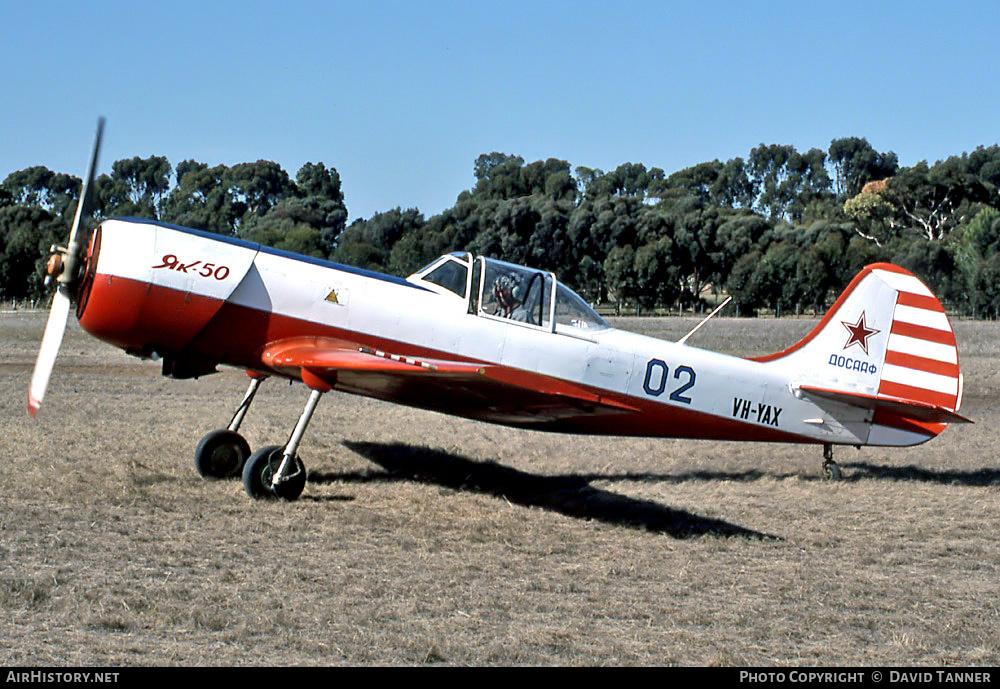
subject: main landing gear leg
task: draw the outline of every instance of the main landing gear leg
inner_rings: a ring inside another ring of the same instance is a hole
[[[238,432],[240,426],[260,385],[267,376],[249,372],[251,381],[244,397],[236,411],[227,429],[211,431],[202,438],[195,451],[195,468],[202,477],[222,479],[240,476],[246,461],[251,454],[249,444]]]
[[[227,429],[232,432],[238,432],[240,426],[255,396],[260,385],[266,377],[255,374],[251,376],[251,381],[242,402],[236,411]]]
[[[306,469],[297,455],[297,450],[318,402],[324,391],[313,389],[302,413],[288,441],[284,447],[276,445],[262,448],[251,455],[243,470],[243,481],[245,490],[250,497],[256,499],[269,499],[278,498],[289,501],[295,500],[302,494],[306,481]]]
[[[824,446],[823,457],[824,457],[823,470],[823,477],[827,480],[839,480],[842,476],[841,467],[833,459],[833,445],[827,442]]]

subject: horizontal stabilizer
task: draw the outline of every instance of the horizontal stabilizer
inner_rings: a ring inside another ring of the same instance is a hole
[[[892,413],[915,421],[931,423],[973,423],[971,420],[944,407],[922,402],[897,398],[881,394],[877,395],[837,390],[807,385],[801,385],[797,388],[811,395],[863,408]]]

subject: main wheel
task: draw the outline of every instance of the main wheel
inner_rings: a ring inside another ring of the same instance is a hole
[[[245,463],[251,453],[249,445],[243,437],[235,432],[227,430],[216,430],[205,435],[199,443],[195,451],[195,468],[201,477],[221,479],[239,477]]]
[[[303,464],[299,458],[295,457],[290,477],[276,486],[272,485],[272,478],[281,465],[284,447],[276,445],[262,448],[253,453],[245,464],[242,477],[245,490],[249,497],[257,500],[278,498],[288,501],[295,501],[303,492],[306,481],[306,472]]]

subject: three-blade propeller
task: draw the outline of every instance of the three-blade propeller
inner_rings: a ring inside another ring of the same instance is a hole
[[[41,406],[65,331],[73,294],[78,283],[84,245],[79,236],[81,224],[90,216],[92,190],[105,118],[100,118],[87,174],[84,180],[66,249],[54,247],[48,266],[48,276],[57,280],[58,285],[50,310],[49,316],[31,381],[28,396],[28,412],[33,418]]]

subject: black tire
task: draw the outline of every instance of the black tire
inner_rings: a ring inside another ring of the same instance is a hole
[[[244,465],[251,453],[249,445],[243,437],[235,432],[223,429],[210,432],[201,439],[195,451],[195,467],[199,475],[206,478],[221,479],[234,478],[240,476]]]
[[[247,495],[255,500],[280,499],[293,502],[300,496],[304,489],[306,481],[306,472],[303,464],[299,458],[295,457],[292,477],[277,486],[272,486],[272,478],[281,465],[284,446],[268,446],[255,451],[247,461],[243,470],[243,484]]]
[[[836,481],[842,479],[842,471],[840,465],[835,462],[826,462],[823,467],[823,478],[829,481]]]

